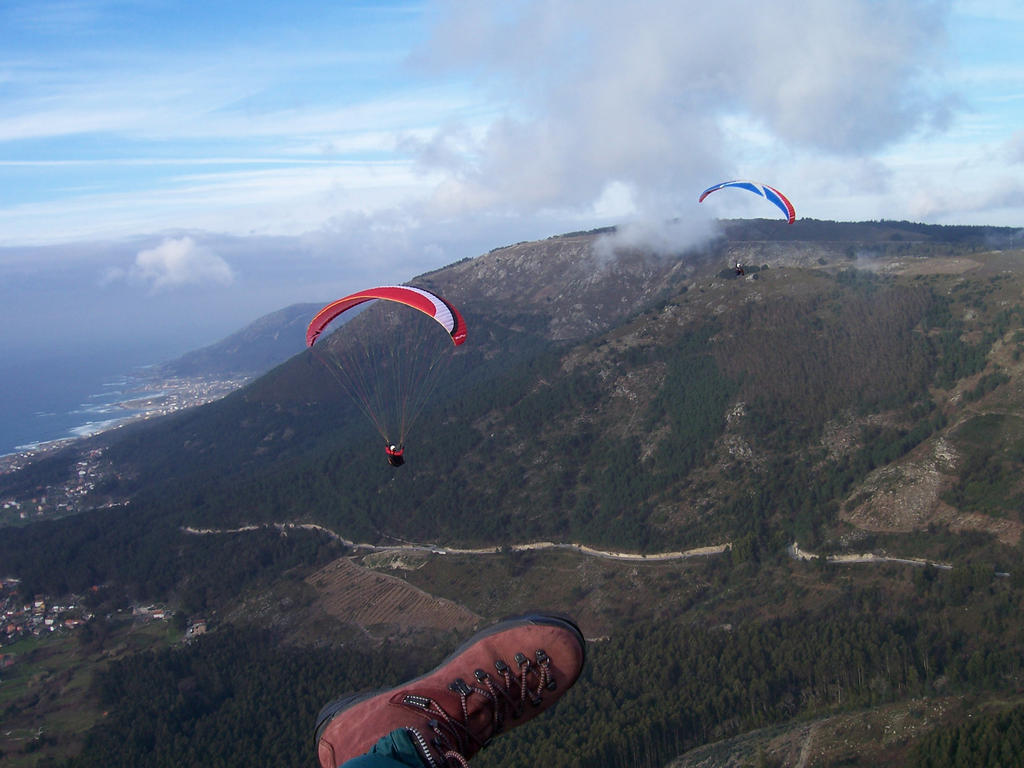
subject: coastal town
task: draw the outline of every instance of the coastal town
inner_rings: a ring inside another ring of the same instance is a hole
[[[247,383],[249,377],[221,378],[204,377],[190,378],[173,377],[141,380],[123,401],[114,404],[115,417],[91,425],[78,436],[38,443],[0,457],[0,478],[15,476],[35,463],[69,448],[78,449],[78,456],[66,478],[40,485],[22,484],[20,491],[0,492],[0,525],[20,525],[39,520],[65,517],[91,508],[127,503],[115,495],[120,472],[107,457],[103,442],[87,440],[98,434],[141,420],[156,418],[218,399]],[[93,594],[56,596],[41,594],[24,594],[17,575],[0,572],[0,684],[8,679],[30,655],[26,655],[23,643],[75,635],[98,619],[92,607],[99,601]],[[161,603],[120,608],[115,613],[99,618],[116,621],[119,626],[133,626],[155,622],[172,622],[181,632],[181,640],[189,642],[207,631],[205,618],[187,619]],[[91,589],[99,595],[103,587],[97,586]]]
[[[113,426],[121,426],[132,421],[157,417],[216,400],[243,386],[251,380],[252,376],[238,376],[225,378],[204,376],[198,377],[176,377],[141,380],[132,395],[116,405],[127,414]]]
[[[126,398],[113,406],[118,416],[95,424],[81,436],[63,438],[27,446],[23,450],[0,457],[0,477],[17,473],[32,464],[67,448],[81,444],[90,437],[142,420],[157,418],[219,399],[247,383],[252,377],[180,377],[141,379],[133,390],[125,394]],[[120,478],[117,470],[104,456],[104,446],[97,444],[83,449],[70,475],[59,482],[49,483],[16,493],[0,494],[0,525],[18,524],[41,519],[62,517],[85,509],[124,503],[114,492],[106,492],[108,487],[114,487]]]
[[[93,496],[99,485],[116,474],[110,463],[104,460],[102,447],[86,450],[75,464],[72,473],[64,482],[45,486],[36,490],[32,495],[13,495],[0,500],[0,523],[5,524],[49,517],[59,517],[78,512],[87,507],[103,506],[110,501],[97,503]],[[24,454],[16,454],[14,460],[7,461],[0,470],[0,474],[16,471],[46,452],[28,452]]]

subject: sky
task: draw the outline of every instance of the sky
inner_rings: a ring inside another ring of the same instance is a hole
[[[0,351],[151,342],[163,351],[209,344],[265,313],[298,301],[326,301],[369,284],[393,283],[508,243],[615,224],[630,241],[670,250],[709,233],[716,218],[776,216],[766,201],[733,191],[696,203],[703,188],[732,177],[758,180],[786,191],[800,217],[841,220],[895,219],[1024,227],[1024,5],[1018,0],[716,0],[543,0],[379,2],[128,0],[6,0],[0,6],[0,306],[4,307]]]

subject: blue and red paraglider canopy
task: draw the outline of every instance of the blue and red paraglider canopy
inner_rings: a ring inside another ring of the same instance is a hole
[[[720,189],[732,187],[748,190],[765,198],[778,207],[787,218],[788,223],[792,224],[795,220],[795,209],[791,202],[778,190],[770,186],[751,181],[741,180],[733,180],[720,183],[708,188],[700,196],[697,202],[703,202],[708,195]]]

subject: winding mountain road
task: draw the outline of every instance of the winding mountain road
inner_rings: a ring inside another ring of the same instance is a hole
[[[297,529],[318,531],[354,550],[365,550],[373,552],[420,552],[441,555],[477,555],[496,554],[506,551],[531,551],[557,549],[572,550],[590,556],[615,560],[643,562],[678,560],[721,554],[731,549],[731,543],[694,548],[689,550],[649,554],[645,554],[600,550],[583,544],[550,542],[546,541],[480,548],[459,548],[436,545],[414,544],[380,545],[353,542],[319,524],[276,523],[260,525],[250,524],[231,529],[195,528],[187,525],[180,530],[190,535],[205,535],[243,533],[272,527],[284,533]]]
[[[646,562],[672,561],[717,555],[730,551],[732,546],[729,542],[686,550],[647,554],[602,550],[584,544],[543,541],[481,548],[462,548],[437,545],[413,544],[378,545],[354,542],[321,525],[310,523],[274,523],[261,525],[249,524],[230,529],[196,528],[188,526],[182,528],[183,532],[193,535],[229,534],[250,532],[266,528],[274,528],[285,534],[290,530],[307,530],[319,532],[354,550],[377,552],[419,552],[440,555],[481,555],[496,554],[506,551],[537,551],[557,549],[576,551],[583,555],[619,561]],[[952,570],[952,565],[920,558],[896,557],[871,553],[841,554],[823,556],[826,562],[839,565],[865,563],[897,563],[919,567],[931,566],[943,570]],[[801,549],[795,541],[786,550],[793,560],[806,561],[819,559],[819,555]]]

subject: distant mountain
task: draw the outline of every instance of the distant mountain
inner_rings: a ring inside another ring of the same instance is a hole
[[[301,302],[263,316],[241,330],[214,344],[188,353],[176,359],[154,367],[153,372],[158,376],[205,377],[260,375],[305,349],[305,328],[321,305]]]

